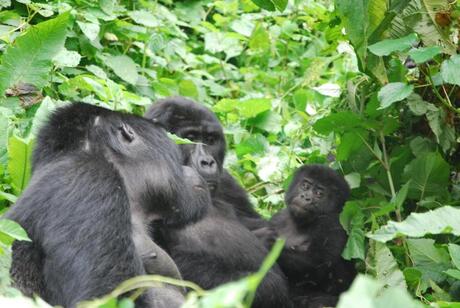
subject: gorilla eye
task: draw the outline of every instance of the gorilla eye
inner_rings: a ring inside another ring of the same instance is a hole
[[[316,190],[315,194],[319,197],[322,197],[323,195],[323,191],[321,190]]]
[[[197,134],[192,133],[188,133],[185,135],[185,139],[186,138],[190,140],[195,141],[197,136],[195,135]]]
[[[216,138],[214,136],[210,135],[206,135],[205,140],[204,139],[205,144],[211,145],[215,143]]]
[[[304,181],[302,185],[302,187],[305,191],[306,190],[310,188],[310,183],[308,181]]]

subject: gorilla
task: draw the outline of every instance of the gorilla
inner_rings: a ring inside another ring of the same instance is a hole
[[[29,186],[5,217],[20,223],[27,231],[33,242],[16,242],[13,247],[13,261],[11,273],[16,284],[25,294],[37,293],[50,303],[56,305],[75,306],[77,302],[106,294],[127,278],[147,273],[160,274],[164,272],[181,278],[174,261],[149,238],[147,227],[153,220],[161,219],[165,224],[177,224],[197,220],[205,208],[191,202],[191,189],[185,182],[177,148],[161,130],[146,119],[84,104],[73,104],[59,109],[40,132],[33,158],[33,175]],[[170,297],[171,292],[159,288],[150,289],[137,302],[138,306],[159,307],[179,306],[177,299],[183,295],[172,294],[172,301],[162,300],[163,295]]]
[[[237,221],[236,216],[231,220],[221,212],[232,205],[224,205],[224,209],[217,207],[212,201],[207,182],[194,168],[190,168],[185,174],[188,181],[194,189],[194,199],[209,208],[204,217],[195,223],[180,227],[168,227],[161,229],[161,241],[164,246],[178,266],[185,280],[193,281],[205,289],[213,288],[221,284],[239,279],[257,271],[261,265],[268,251],[259,241],[254,234]],[[291,307],[288,291],[287,283],[284,276],[276,264],[269,272],[258,288],[255,297],[253,307],[275,308]],[[191,154],[192,158],[199,148]]]
[[[342,259],[341,254],[347,242],[347,236],[339,221],[339,215],[345,203],[349,196],[350,190],[344,178],[328,167],[320,165],[304,165],[296,171],[285,196],[286,208],[274,215],[270,221],[270,227],[274,229],[278,235],[286,240],[285,246],[278,261],[289,281],[291,295],[296,306],[309,307],[335,306],[338,295],[349,287],[356,274],[354,266],[351,262]]]
[[[193,166],[207,182],[210,189],[213,203],[220,203],[220,208],[228,207],[225,212],[236,216],[241,223],[250,230],[255,230],[266,227],[267,223],[253,208],[245,191],[223,167],[226,145],[222,127],[214,113],[203,106],[183,97],[171,97],[159,101],[146,112],[145,117],[162,126],[168,131],[178,136],[202,144],[186,144],[180,146],[183,155],[184,163]],[[190,153],[196,153],[193,157]]]

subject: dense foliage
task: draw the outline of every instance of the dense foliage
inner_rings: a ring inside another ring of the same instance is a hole
[[[343,211],[340,221],[350,236],[342,257],[354,260],[362,273],[348,292],[342,296],[338,307],[413,307],[431,303],[444,307],[458,307],[453,302],[460,299],[460,209],[460,173],[459,124],[460,104],[460,66],[459,43],[460,3],[446,0],[374,0],[300,1],[237,0],[153,1],[71,0],[56,1],[0,0],[0,208],[5,211],[26,186],[30,175],[30,155],[37,129],[52,109],[69,101],[80,101],[139,114],[156,99],[172,95],[183,95],[210,106],[223,122],[230,151],[225,164],[249,192],[259,212],[267,217],[283,206],[284,189],[293,170],[304,163],[327,163],[344,174],[352,189],[352,197]],[[0,241],[3,252],[2,265],[7,261],[9,246],[14,238],[24,239],[26,235],[12,222],[0,219]],[[248,292],[257,281],[254,277],[241,283],[230,285],[203,298],[204,303],[225,303],[227,292]],[[4,269],[0,281],[4,295],[13,293],[7,287],[7,273]]]

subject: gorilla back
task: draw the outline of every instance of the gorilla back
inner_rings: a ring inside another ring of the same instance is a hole
[[[128,198],[124,191],[121,179],[113,176],[115,170],[104,158],[77,154],[58,160],[33,176],[29,186],[6,216],[22,225],[32,239],[35,248],[39,247],[45,257],[43,261],[43,275],[46,293],[42,295],[50,304],[73,307],[80,301],[101,296],[109,292],[124,280],[144,273],[142,263],[135,251],[130,231],[131,221]]]

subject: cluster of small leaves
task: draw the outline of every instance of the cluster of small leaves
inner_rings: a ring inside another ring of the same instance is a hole
[[[459,148],[460,80],[459,32],[460,4],[446,0],[363,1],[357,0],[316,1],[308,0],[254,0],[126,1],[104,0],[18,1],[0,0],[0,210],[5,211],[26,186],[30,175],[30,156],[37,130],[53,108],[70,101],[83,101],[112,109],[142,114],[146,107],[160,98],[173,95],[186,96],[210,107],[221,118],[229,145],[226,166],[247,189],[261,214],[268,216],[283,205],[283,193],[293,170],[304,163],[327,163],[343,172],[352,189],[352,197],[343,210],[340,221],[350,236],[342,257],[355,260],[362,271],[375,277],[360,276],[339,303],[339,307],[420,306],[410,296],[443,307],[454,307],[460,284],[460,214],[457,208],[460,198],[460,152]],[[0,243],[6,248],[14,238],[24,239],[24,235],[16,225],[0,226]]]

